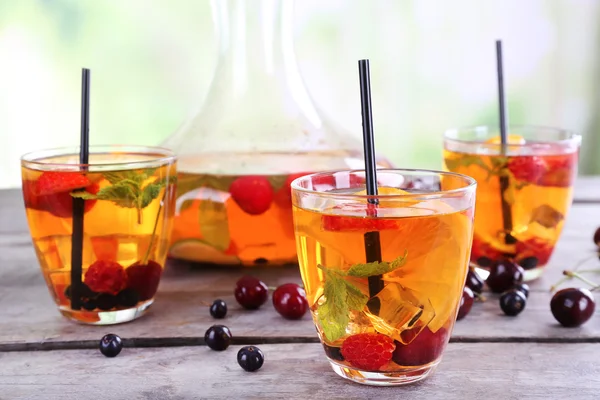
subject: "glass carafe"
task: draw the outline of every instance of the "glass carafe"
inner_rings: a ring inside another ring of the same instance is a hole
[[[199,112],[162,144],[173,149],[179,157],[179,169],[176,211],[170,254],[174,258],[211,264],[278,265],[297,262],[293,227],[290,183],[294,178],[307,173],[337,169],[364,169],[360,139],[325,122],[311,101],[298,70],[293,47],[293,0],[214,0],[212,4],[219,42],[218,64],[208,93]],[[382,158],[380,166],[390,166]],[[357,112],[361,103],[357,97]]]

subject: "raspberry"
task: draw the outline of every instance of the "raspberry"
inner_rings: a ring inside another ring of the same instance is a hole
[[[141,264],[141,262],[137,262],[133,264],[126,269],[127,283],[127,287],[136,291],[139,295],[140,301],[145,301],[154,297],[158,288],[163,269],[156,261],[149,260],[146,265]]]
[[[391,360],[395,347],[394,340],[384,335],[375,333],[361,333],[349,337],[342,343],[341,352],[345,360],[355,367],[362,370],[369,371],[377,371]]]
[[[516,244],[516,258],[520,260],[520,259],[524,259],[529,257],[533,257],[537,258],[537,266],[541,266],[546,265],[553,251],[554,246],[550,243],[542,239],[535,237],[522,241],[518,241]]]
[[[127,277],[124,268],[118,263],[114,261],[101,260],[97,260],[90,266],[85,274],[84,281],[91,290],[98,293],[106,293],[115,295],[125,287]]]
[[[543,186],[566,187],[570,187],[574,182],[576,175],[576,170],[575,166],[577,159],[577,153],[569,155],[553,156],[545,158],[547,171],[537,184]]]
[[[546,172],[547,167],[543,160],[537,156],[515,156],[509,158],[508,165],[509,170],[517,180],[532,183],[538,183],[542,178]]]
[[[230,186],[229,191],[233,199],[242,210],[248,214],[253,215],[259,215],[264,213],[270,208],[274,195],[273,190],[267,178],[260,176],[244,176],[236,179]]]
[[[437,332],[433,333],[427,326],[406,346],[398,341],[392,359],[397,364],[403,366],[419,366],[427,364],[434,361],[440,357],[447,341],[447,330],[441,327]]]

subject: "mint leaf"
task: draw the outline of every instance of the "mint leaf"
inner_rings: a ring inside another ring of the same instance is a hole
[[[347,275],[350,276],[362,278],[386,274],[391,272],[400,267],[403,266],[406,260],[407,253],[405,251],[405,254],[395,259],[392,263],[384,262],[379,262],[363,263],[355,264],[347,271]]]
[[[142,192],[141,197],[141,204],[140,202],[141,209],[147,207],[153,200],[157,198],[160,192],[164,186],[164,183],[152,183],[145,186]]]
[[[96,195],[97,200],[106,200],[111,201],[120,207],[131,208],[137,207],[138,192],[136,194],[136,188],[125,181],[122,181],[115,184],[100,189]]]
[[[367,303],[369,297],[361,292],[357,287],[347,281],[343,281],[346,287],[348,308],[351,310],[359,311],[359,312],[363,310]]]
[[[349,309],[346,301],[347,297],[347,287],[342,279],[338,277],[333,273],[326,273],[326,279],[324,283],[324,292],[325,302],[318,307],[318,320],[324,334],[329,341],[334,341],[344,336],[346,327],[349,322]]]
[[[467,167],[472,165],[476,165],[480,167],[489,172],[491,170],[483,161],[480,156],[472,155],[465,155],[455,158],[446,158],[444,161],[447,167],[450,171],[454,171],[461,167]]]

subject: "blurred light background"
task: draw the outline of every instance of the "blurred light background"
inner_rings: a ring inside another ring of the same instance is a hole
[[[320,110],[339,125],[360,134],[360,108],[356,60],[370,58],[377,147],[398,166],[441,168],[442,131],[450,127],[478,124],[497,124],[494,39],[501,38],[504,45],[505,71],[511,123],[548,125],[571,129],[584,135],[580,174],[600,173],[600,89],[600,23],[600,0],[352,0],[298,0],[295,7],[295,44],[298,63],[307,87]],[[92,69],[91,143],[159,144],[200,107],[216,64],[216,41],[209,0],[0,0],[0,187],[20,187],[19,155],[40,148],[78,144],[80,88],[80,69],[85,66]]]

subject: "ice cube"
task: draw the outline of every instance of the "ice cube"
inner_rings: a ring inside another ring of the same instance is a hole
[[[371,298],[367,304],[365,314],[369,319],[375,330],[380,333],[391,337],[396,340],[404,344],[409,344],[419,332],[429,324],[435,316],[435,312],[430,300],[421,293],[415,291],[393,282],[389,282],[384,287],[377,295]],[[369,307],[379,302],[379,310],[376,315],[367,310],[374,309],[378,307]],[[411,335],[403,335],[403,332],[411,330]]]

